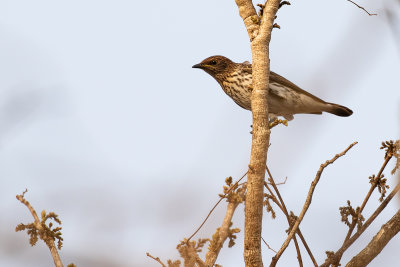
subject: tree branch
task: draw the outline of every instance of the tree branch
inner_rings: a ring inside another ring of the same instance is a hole
[[[361,235],[369,226],[383,210],[391,200],[398,192],[400,189],[400,184],[397,184],[395,188],[392,191],[380,205],[370,217],[354,235],[345,242],[344,243],[340,249],[335,253],[329,256],[325,261],[326,262],[319,267],[327,267],[331,265],[329,264],[333,264],[338,265],[343,254]]]
[[[237,231],[238,229],[231,230],[230,228],[232,225],[232,218],[236,209],[240,203],[244,200],[245,194],[246,189],[243,187],[237,190],[237,194],[238,198],[233,198],[231,202],[228,203],[226,214],[222,224],[220,228],[218,228],[211,241],[209,248],[209,250],[206,255],[205,266],[214,266],[216,260],[221,249],[227,238]]]
[[[340,249],[328,256],[324,264],[321,265],[321,267],[326,267],[332,264],[339,264],[340,261],[343,254],[351,244],[362,234],[361,229],[363,232],[375,218],[370,221],[371,218],[367,220],[361,228],[351,238],[351,235],[356,226],[358,221],[358,216],[357,219],[353,219],[352,223],[349,227],[349,229],[342,245]],[[393,156],[395,146],[387,146],[386,149],[385,160],[380,169],[376,177],[381,177],[384,170],[389,162]],[[362,204],[358,211],[358,214],[361,214],[376,187],[377,187],[379,180],[380,179],[376,179],[372,184],[365,198],[364,199]],[[398,191],[398,184],[395,189],[393,189],[392,193],[383,201],[377,210],[374,214],[381,208],[383,209],[391,199],[390,196],[393,197],[393,193]],[[383,145],[380,149],[385,148],[384,143],[381,144]],[[376,216],[381,212],[379,211]]]
[[[265,185],[267,189],[270,193],[273,198],[272,199],[278,206],[282,211],[286,217],[290,229],[293,223],[292,218],[289,213],[281,195],[270,171],[267,165],[267,167],[266,167],[269,177],[269,179],[270,183],[273,187],[279,199],[280,203],[278,201],[266,182],[265,181]],[[298,228],[297,232],[296,232],[299,236],[311,259],[314,265],[315,266],[319,266],[318,265],[306,241],[301,232],[300,228]],[[300,249],[299,248],[296,236],[294,236],[293,240],[295,245],[298,261],[299,259],[299,265],[302,266]]]
[[[36,244],[38,234],[41,239],[45,242],[49,249],[51,253],[54,263],[56,267],[63,267],[63,264],[58,253],[57,247],[54,241],[56,238],[60,241],[58,247],[61,248],[62,244],[61,231],[60,233],[61,228],[51,229],[52,224],[51,222],[49,227],[45,224],[47,219],[51,218],[60,224],[61,222],[56,214],[52,213],[46,214],[43,210],[42,215],[42,220],[40,220],[35,210],[31,205],[24,197],[24,196],[27,191],[26,189],[21,195],[17,195],[16,198],[23,204],[28,208],[34,219],[33,223],[26,225],[21,223],[16,227],[16,231],[28,230],[28,232],[31,236],[30,242],[32,246]]]
[[[363,250],[349,261],[346,265],[346,267],[356,267],[367,266],[383,249],[391,239],[393,237],[400,231],[400,209],[387,223],[382,226],[380,230]]]
[[[355,142],[350,145],[342,152],[338,154],[335,155],[332,159],[327,161],[323,164],[321,164],[321,165],[316,175],[316,176],[311,185],[304,205],[302,210],[298,218],[292,228],[287,238],[278,252],[273,258],[270,265],[271,267],[276,266],[276,264],[280,257],[283,253],[287,247],[290,241],[293,237],[297,230],[301,222],[311,203],[312,199],[313,193],[317,184],[319,181],[323,171],[327,166],[333,163],[339,158],[346,154],[353,146],[357,144],[357,142]]]
[[[159,257],[155,257],[150,254],[151,253],[146,252],[146,255],[156,261],[161,265],[163,266],[161,267],[167,267],[161,260]]]
[[[365,198],[364,199],[359,211],[359,214],[361,214],[365,207],[370,197],[377,186],[379,180],[377,179],[371,186]],[[378,173],[376,177],[381,177],[382,174],[388,163],[391,159],[393,156],[393,154],[389,154],[386,158],[385,156],[385,160]],[[357,220],[354,220],[349,228],[348,232],[345,238],[345,242],[349,239],[357,223]]]
[[[261,238],[263,242],[267,247],[269,249],[275,253],[277,253],[277,251],[270,247],[270,245],[263,239],[265,238]]]
[[[347,1],[352,3],[359,8],[363,10],[370,16],[376,16],[378,15],[374,13],[374,14],[369,13],[365,8],[359,5],[351,0],[347,0]]]

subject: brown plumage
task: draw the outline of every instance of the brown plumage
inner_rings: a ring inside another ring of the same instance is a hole
[[[293,119],[293,115],[301,113],[310,114],[322,114],[322,112],[326,112],[345,117],[350,116],[353,112],[348,108],[337,104],[326,102],[319,98],[303,90],[293,83],[281,76],[271,71],[270,75],[268,102],[270,117],[282,116],[289,120]],[[244,109],[251,110],[252,74],[252,66],[249,62],[240,63],[236,63],[225,57],[221,56],[213,56],[203,60],[202,62],[193,66],[193,68],[198,68],[202,69],[212,76],[221,86],[225,93],[233,99],[233,101]]]

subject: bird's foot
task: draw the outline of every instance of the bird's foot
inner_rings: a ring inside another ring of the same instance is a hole
[[[276,126],[280,124],[282,124],[286,126],[288,126],[288,120],[284,119],[285,120],[279,119],[274,118],[276,119],[271,119],[269,122],[269,128],[271,129]],[[251,129],[250,134],[253,134],[253,130],[252,130]],[[249,126],[253,129],[253,125],[251,125]]]
[[[274,119],[275,120],[270,120],[269,124],[269,128],[271,129],[276,126],[280,124],[282,124],[286,126],[288,126],[288,120]]]

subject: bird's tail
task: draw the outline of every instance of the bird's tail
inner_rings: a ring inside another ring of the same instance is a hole
[[[332,103],[327,103],[327,104],[324,111],[338,116],[347,117],[353,114],[353,111],[347,107]]]

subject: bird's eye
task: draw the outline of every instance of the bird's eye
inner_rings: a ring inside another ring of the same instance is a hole
[[[215,60],[213,60],[209,63],[212,65],[216,65],[217,63],[217,61]]]

